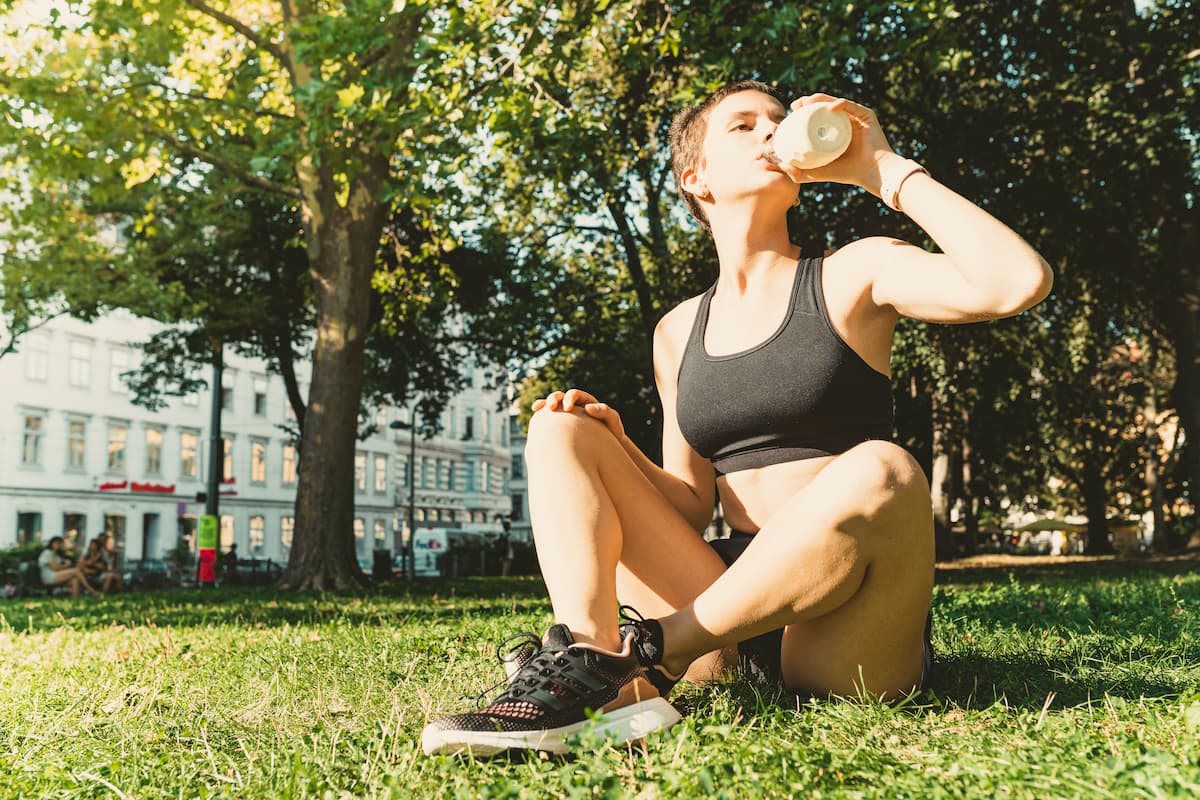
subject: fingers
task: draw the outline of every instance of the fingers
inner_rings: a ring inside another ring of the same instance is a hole
[[[795,110],[809,104],[821,102],[830,102],[833,109],[846,111],[853,118],[861,124],[869,124],[874,114],[872,110],[867,107],[844,98],[837,97],[824,93],[815,93],[797,98],[791,104],[791,108]]]
[[[570,410],[577,405],[584,405],[597,402],[597,398],[585,391],[573,388],[567,391],[564,396],[564,410]]]
[[[565,391],[553,391],[543,399],[535,400],[531,407],[534,412],[546,408],[552,411],[570,411],[577,406],[585,407],[589,404],[596,403],[597,399],[588,392],[575,388]]]

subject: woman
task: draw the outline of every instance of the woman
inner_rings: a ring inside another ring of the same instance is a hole
[[[1048,263],[1013,231],[891,150],[873,110],[820,93],[797,99],[792,108],[827,100],[851,115],[854,129],[850,149],[828,166],[806,171],[772,165],[763,154],[786,110],[776,90],[754,81],[728,85],[677,118],[671,132],[673,169],[690,212],[714,235],[720,275],[706,294],[686,300],[663,317],[654,334],[654,370],[664,412],[663,467],[656,466],[624,435],[619,413],[583,390],[556,391],[534,403],[526,450],[530,511],[538,555],[557,621],[542,642],[525,641],[506,692],[482,710],[434,721],[423,734],[425,750],[489,752],[519,746],[562,750],[593,709],[606,712],[600,724],[615,738],[629,740],[679,719],[664,698],[679,678],[704,679],[723,674],[746,651],[759,653],[759,665],[794,692],[896,698],[923,686],[931,661],[927,623],[933,576],[933,532],[929,487],[915,459],[893,442],[889,365],[894,326],[901,315],[943,324],[973,322],[1017,314],[1046,298],[1053,278]],[[860,186],[917,222],[942,249],[936,254],[885,236],[862,239],[825,255],[803,253],[789,240],[786,217],[801,185],[826,181]],[[734,535],[709,546],[700,536],[712,517],[714,484]],[[617,616],[618,598],[638,610],[623,626]]]
[[[108,555],[108,535],[106,532],[98,535],[89,542],[85,555],[80,561],[80,565],[89,576],[94,576],[95,580],[100,586],[101,593],[107,594],[125,589],[123,577],[111,567]]]
[[[96,593],[88,583],[86,575],[80,566],[71,562],[65,555],[65,539],[61,536],[56,536],[51,538],[39,555],[37,562],[43,584],[48,587],[64,586],[69,589],[72,597],[78,597],[83,591],[96,596]]]

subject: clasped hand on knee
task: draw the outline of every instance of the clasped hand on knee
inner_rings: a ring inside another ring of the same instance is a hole
[[[537,400],[531,405],[534,413],[545,410],[580,414],[596,420],[605,425],[620,442],[624,436],[623,424],[618,413],[606,404],[598,401],[592,394],[579,389],[573,388],[566,391],[553,391],[546,398]]]

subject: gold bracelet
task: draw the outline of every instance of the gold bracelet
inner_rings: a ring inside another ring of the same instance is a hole
[[[899,192],[905,180],[913,174],[920,172],[929,175],[929,171],[919,163],[911,159],[905,159],[902,163],[902,169],[899,165],[891,171],[883,179],[881,186],[881,198],[888,207],[898,212],[902,212],[898,199]]]

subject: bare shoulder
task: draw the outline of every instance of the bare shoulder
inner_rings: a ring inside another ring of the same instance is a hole
[[[659,321],[655,330],[655,348],[665,347],[672,354],[680,352],[685,344],[691,331],[698,308],[703,294],[685,300],[667,312]]]
[[[654,370],[660,389],[673,388],[675,375],[690,334],[697,310],[703,295],[698,295],[682,302],[670,310],[661,318],[656,326],[653,339],[653,354]],[[670,387],[664,386],[664,382],[670,380]]]
[[[881,274],[885,273],[915,253],[925,255],[925,251],[905,241],[887,236],[872,236],[850,242],[835,250],[827,251],[825,257],[827,268],[825,282],[826,292],[838,295],[850,306],[857,306],[871,297],[874,284]]]
[[[903,251],[901,248],[920,249],[902,240],[886,236],[871,236],[850,242],[839,248],[827,250],[824,256],[831,268],[853,273],[872,273],[882,265],[886,264]]]

